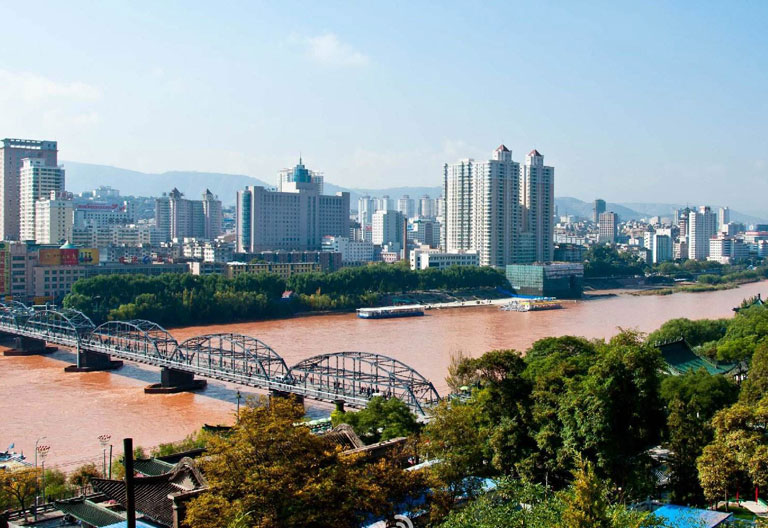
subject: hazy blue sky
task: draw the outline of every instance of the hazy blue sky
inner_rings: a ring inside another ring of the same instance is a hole
[[[177,169],[242,173],[273,182],[276,170],[293,164],[301,151],[309,167],[324,172],[329,181],[348,186],[439,185],[442,163],[464,157],[486,157],[502,141],[519,161],[535,146],[556,169],[556,194],[589,199],[600,196],[613,201],[706,202],[764,214],[768,187],[768,2],[526,2],[289,2],[26,2],[0,0],[3,49],[0,59],[0,136],[57,139],[61,159],[107,164],[151,172]]]

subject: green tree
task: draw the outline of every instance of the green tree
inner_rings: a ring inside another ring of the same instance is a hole
[[[266,399],[250,403],[241,412],[239,422],[228,435],[212,438],[209,443],[209,456],[203,463],[203,469],[209,484],[209,492],[191,501],[187,512],[186,525],[197,528],[217,528],[235,523],[249,515],[248,525],[264,528],[321,527],[358,527],[367,513],[387,515],[392,513],[393,506],[407,494],[420,492],[424,484],[420,473],[403,471],[394,461],[383,460],[377,463],[360,465],[356,458],[342,455],[339,449],[321,437],[311,434],[308,428],[293,426],[302,419],[303,407],[290,400],[273,400],[268,406]]]
[[[79,488],[83,488],[89,485],[92,479],[97,478],[101,478],[102,476],[101,472],[94,463],[88,463],[77,468],[74,472],[69,475],[68,480],[71,485]]]
[[[744,402],[750,404],[755,404],[766,394],[768,394],[768,343],[763,342],[756,348],[752,358],[748,376],[742,385],[739,399]]]
[[[402,400],[395,398],[387,399],[377,396],[372,398],[364,409],[356,412],[333,413],[332,418],[334,427],[341,423],[348,423],[367,444],[393,439],[397,437],[406,437],[418,432],[421,428],[416,417]]]
[[[591,463],[583,462],[581,468],[574,473],[574,480],[572,491],[565,500],[565,506],[562,517],[562,528],[608,528],[610,524],[608,513],[608,504],[605,486],[596,475]]]
[[[9,470],[0,470],[0,501],[9,504],[15,504],[22,511],[26,521],[28,517],[27,508],[35,496],[37,489],[37,484],[41,472],[32,468],[24,468]]]

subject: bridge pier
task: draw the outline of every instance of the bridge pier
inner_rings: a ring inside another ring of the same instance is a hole
[[[189,372],[166,367],[162,367],[161,372],[161,383],[147,386],[144,390],[146,394],[167,394],[180,392],[201,390],[207,386],[207,380],[201,379],[195,379],[194,373]]]
[[[305,400],[304,396],[302,395],[286,391],[283,391],[275,389],[270,389],[269,396],[270,403],[274,398],[287,399],[292,399],[298,403],[303,405]]]
[[[123,361],[111,359],[110,355],[105,353],[81,349],[77,353],[77,364],[65,367],[65,372],[86,372],[99,371],[114,370],[123,366]]]
[[[345,412],[345,400],[341,399],[337,399],[333,401],[333,402],[335,406],[335,410],[338,412]]]
[[[46,346],[45,340],[23,336],[19,336],[12,340],[14,348],[4,351],[3,356],[25,356],[51,353],[57,350],[57,347],[53,346]]]

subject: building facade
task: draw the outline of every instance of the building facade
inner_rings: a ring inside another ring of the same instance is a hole
[[[61,167],[47,165],[44,158],[25,158],[22,162],[22,166],[20,170],[20,199],[19,203],[20,225],[20,236],[22,240],[35,240],[35,205],[37,200],[49,198],[52,192],[63,193],[65,189],[65,171]]]
[[[506,266],[506,277],[516,294],[548,297],[567,298],[581,298],[583,291],[583,283],[584,269],[582,263],[555,263],[543,264],[538,263],[527,265],[514,264]]]
[[[20,200],[21,182],[21,170],[24,158],[34,158],[42,160],[43,165],[47,167],[57,167],[57,142],[7,138],[0,141],[0,208],[0,240],[19,240],[21,224]]]
[[[532,262],[549,262],[553,260],[554,238],[554,168],[544,165],[543,155],[534,149],[526,157],[526,163],[521,167],[520,190],[522,212],[522,226],[521,231],[532,237],[535,249]],[[518,260],[518,262],[530,261],[528,257]]]
[[[606,204],[605,200],[601,199],[595,199],[593,206],[593,221],[596,225],[599,221],[599,218],[602,213],[606,212]]]
[[[616,242],[619,219],[616,213],[610,211],[601,213],[598,220],[599,233],[598,234],[598,243],[614,243]]]
[[[156,200],[155,213],[155,222],[159,231],[165,235],[166,240],[186,238],[196,238],[210,240],[214,239],[221,234],[222,224],[222,209],[221,202],[208,189],[203,193],[202,200],[189,200],[175,187],[168,195],[164,195]]]
[[[73,232],[74,206],[71,193],[52,191],[49,197],[35,201],[35,227],[34,240],[41,244],[61,244],[72,240]]]
[[[709,242],[712,237],[716,236],[717,232],[717,214],[712,211],[710,207],[706,206],[701,206],[698,210],[689,212],[687,228],[688,228],[688,258],[694,260],[706,260],[709,255]]]

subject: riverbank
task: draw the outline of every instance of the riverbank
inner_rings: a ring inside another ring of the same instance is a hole
[[[660,296],[669,295],[676,293],[697,293],[719,291],[734,289],[746,284],[760,282],[760,279],[743,279],[745,280],[727,282],[718,284],[692,283],[684,283],[676,285],[672,287],[665,287],[653,289],[648,289],[631,292],[628,294],[638,296],[656,295]]]

